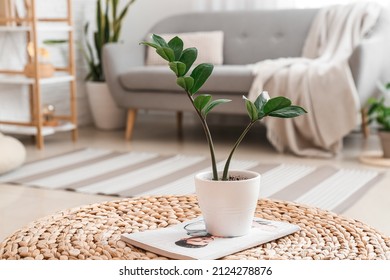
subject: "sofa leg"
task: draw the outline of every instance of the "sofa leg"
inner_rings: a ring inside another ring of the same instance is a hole
[[[362,121],[361,128],[365,139],[367,139],[369,135],[369,128],[368,121],[367,110],[364,108],[362,108],[361,111],[361,123]]]
[[[130,139],[131,141],[134,126],[136,118],[137,110],[135,109],[128,109],[127,116],[127,122],[126,126],[125,139],[129,141]]]
[[[176,113],[177,128],[178,136],[180,139],[183,135],[183,127],[182,129],[183,123],[183,112],[179,111],[177,112]]]

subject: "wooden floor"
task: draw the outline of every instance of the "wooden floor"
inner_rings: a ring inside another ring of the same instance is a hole
[[[28,137],[18,138],[26,145],[28,160],[35,160],[77,149],[88,147],[102,148],[123,151],[138,151],[157,152],[161,154],[171,154],[180,153],[190,155],[209,155],[202,129],[192,115],[184,115],[183,137],[178,137],[176,127],[176,115],[146,115],[142,113],[137,117],[131,143],[124,140],[125,130],[115,131],[100,131],[91,127],[81,128],[78,143],[72,143],[70,133],[63,133],[45,138],[45,149],[41,151],[36,149],[33,141]],[[307,158],[300,158],[287,154],[278,154],[267,141],[264,127],[258,126],[253,129],[236,152],[236,159],[254,159],[271,163],[300,163],[308,165],[321,165],[328,164],[345,168],[371,168],[385,171],[384,179],[374,186],[349,209],[342,214],[345,216],[360,220],[372,226],[390,236],[390,172],[386,169],[361,164],[357,158],[364,152],[379,149],[379,141],[375,133],[365,140],[360,133],[352,133],[345,139],[343,153],[333,159]],[[9,185],[0,185],[0,240],[24,225],[34,220],[59,210],[96,202],[118,199],[114,197],[81,194],[63,191],[55,191],[38,189]],[[226,157],[232,145],[245,124],[240,124],[240,119],[218,116],[211,120],[212,128],[218,158]]]

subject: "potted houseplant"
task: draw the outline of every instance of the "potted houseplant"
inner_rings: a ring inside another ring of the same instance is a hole
[[[390,106],[386,105],[385,98],[383,95],[381,98],[370,98],[368,101],[369,105],[368,112],[368,121],[371,122],[375,121],[379,125],[378,136],[379,136],[383,152],[383,157],[389,160],[390,156]],[[390,93],[390,83],[387,83],[382,89],[382,93],[386,94]]]
[[[262,92],[254,102],[244,97],[246,108],[250,119],[248,124],[233,146],[222,171],[218,171],[216,161],[213,140],[207,122],[207,115],[217,106],[231,100],[225,99],[212,100],[212,96],[208,94],[199,94],[200,89],[212,73],[214,65],[206,63],[199,64],[189,73],[197,57],[197,48],[184,49],[183,42],[178,36],[167,42],[160,36],[152,34],[152,42],[140,42],[143,44],[155,48],[157,53],[166,60],[169,67],[176,75],[176,82],[185,92],[200,120],[206,136],[211,156],[211,171],[198,174],[195,177],[196,192],[207,230],[210,234],[220,236],[239,236],[247,234],[251,227],[259,194],[260,182],[260,174],[248,171],[229,170],[231,160],[235,151],[253,125],[265,117],[294,118],[307,112],[299,106],[292,105],[290,100],[284,97],[269,98],[268,93]]]
[[[125,123],[125,110],[118,108],[110,93],[107,85],[105,81],[104,71],[102,63],[102,51],[105,44],[111,42],[118,42],[122,26],[122,22],[126,15],[130,6],[136,0],[128,0],[121,11],[118,10],[120,0],[106,0],[104,9],[100,0],[96,0],[96,10],[97,30],[93,32],[93,45],[88,41],[89,23],[86,23],[84,27],[85,39],[86,48],[82,50],[88,66],[88,73],[86,77],[87,82],[86,85],[87,94],[94,122],[97,128],[108,130],[116,129],[124,127]]]

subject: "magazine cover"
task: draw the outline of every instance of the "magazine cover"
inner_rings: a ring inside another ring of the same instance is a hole
[[[251,232],[245,236],[235,237],[223,237],[213,236],[207,233],[202,216],[198,218],[179,224],[165,228],[121,235],[122,240],[132,245],[168,258],[179,259],[198,259],[203,260],[216,259],[271,241],[298,231],[300,228],[296,225],[283,222],[267,220],[259,218],[254,218]]]

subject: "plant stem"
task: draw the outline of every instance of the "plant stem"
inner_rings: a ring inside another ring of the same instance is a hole
[[[189,98],[200,120],[206,136],[207,141],[209,146],[212,166],[213,180],[218,181],[218,173],[217,168],[215,155],[214,146],[211,134],[207,123],[201,112],[195,107],[194,103],[194,99],[193,99],[191,94],[187,91],[186,90],[187,95]]]
[[[224,180],[224,181],[228,180],[228,173],[231,160],[234,153],[236,149],[239,145],[245,136],[251,128],[256,122],[257,121],[251,121],[242,133],[236,142],[231,151],[228,158],[227,159],[224,167],[222,180]]]

